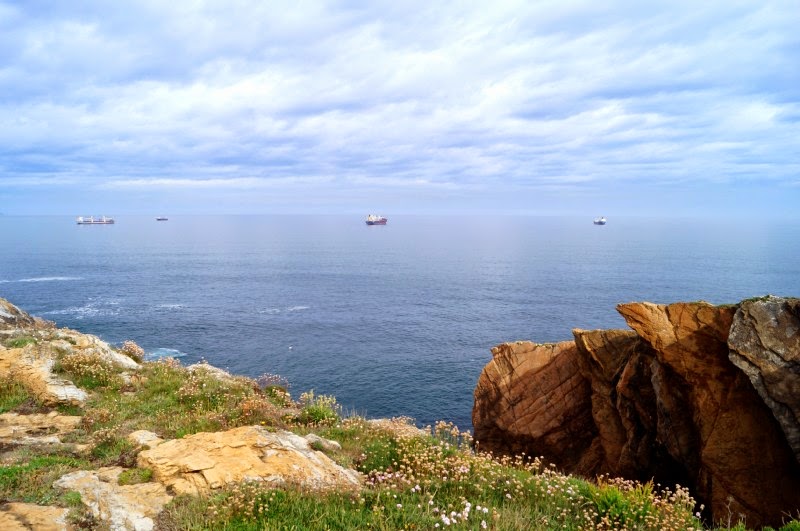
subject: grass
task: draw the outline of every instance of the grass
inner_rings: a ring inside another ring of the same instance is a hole
[[[28,336],[19,336],[17,337],[11,338],[5,341],[4,345],[9,348],[22,348],[30,344],[35,344],[38,342],[35,338]]]
[[[238,483],[206,496],[177,496],[157,517],[157,527],[162,530],[207,529],[240,530],[275,529],[466,529],[521,530],[534,529],[600,530],[623,529],[649,530],[702,529],[694,502],[686,490],[657,490],[653,484],[606,478],[590,481],[562,474],[538,458],[523,455],[501,458],[473,451],[471,437],[450,423],[439,422],[424,436],[402,437],[359,416],[344,416],[334,397],[304,393],[296,403],[287,392],[288,384],[277,377],[257,379],[216,377],[211,369],[188,370],[172,359],[147,362],[134,374],[126,374],[89,356],[74,357],[64,354],[59,363],[61,372],[90,391],[90,398],[84,406],[59,409],[83,416],[79,429],[64,438],[69,442],[87,444],[88,450],[79,456],[30,449],[5,452],[0,470],[0,499],[71,507],[71,522],[78,527],[95,528],[102,525],[82,511],[78,492],[56,492],[51,483],[67,472],[116,464],[126,468],[118,480],[122,486],[152,481],[152,470],[136,468],[137,448],[125,437],[134,430],[147,429],[164,438],[176,438],[203,431],[218,431],[249,424],[288,429],[302,435],[312,432],[340,443],[341,449],[323,450],[334,461],[363,473],[363,488],[311,493],[298,487],[268,488],[260,483]],[[0,381],[0,407],[5,411],[31,406],[27,392],[11,380]],[[800,521],[786,524],[782,531],[798,531]]]
[[[13,410],[31,398],[30,394],[24,386],[16,379],[9,377],[4,377],[0,379],[0,414],[8,412]]]

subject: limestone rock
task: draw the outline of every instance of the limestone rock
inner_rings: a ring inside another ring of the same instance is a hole
[[[61,415],[54,411],[48,414],[38,414],[22,415],[15,413],[8,413],[0,414],[0,444],[26,445],[61,444],[60,436],[75,430],[80,422],[81,417]]]
[[[134,444],[140,447],[144,447],[145,449],[152,448],[164,442],[164,439],[159,438],[158,435],[150,431],[144,430],[138,430],[128,434],[127,439]]]
[[[69,510],[61,507],[42,506],[26,503],[7,503],[0,505],[0,528],[4,531],[27,531],[32,529],[39,531],[64,531],[68,530],[67,517]]]
[[[62,477],[53,484],[57,487],[80,492],[83,503],[91,510],[94,517],[106,523],[112,531],[132,530],[137,531],[149,531],[154,529],[154,519],[162,509],[172,498],[162,484],[153,482],[122,486],[118,484],[118,477],[124,469],[120,467],[105,467],[97,470],[73,472]]]
[[[524,452],[529,455],[542,456],[564,468],[576,471],[594,471],[599,455],[597,450],[586,452],[597,434],[591,418],[591,389],[588,381],[581,375],[577,360],[577,349],[573,340],[559,343],[541,345],[529,342],[504,343],[492,349],[493,358],[481,373],[474,394],[475,403],[472,416],[475,440],[479,443],[480,450],[506,454],[516,454]]]
[[[790,299],[775,297],[744,301],[735,314],[728,341],[730,360],[745,373],[780,425],[799,463],[800,461],[800,299]]]
[[[329,451],[342,450],[341,444],[336,441],[327,439],[324,438],[312,433],[308,433],[304,438],[312,445],[317,444],[325,450]]]
[[[186,493],[195,494],[221,488],[227,484],[247,480],[262,481],[275,484],[296,483],[308,488],[317,489],[332,487],[358,488],[361,480],[356,472],[342,468],[320,452],[312,450],[306,440],[299,436],[286,431],[271,432],[260,426],[246,426],[223,432],[194,434],[180,439],[167,441],[151,449],[143,451],[138,455],[138,466],[153,470],[156,479],[178,494]]]
[[[35,397],[46,405],[68,404],[80,405],[88,398],[86,392],[76,386],[71,382],[57,375],[52,372],[55,362],[55,354],[48,344],[31,344],[21,348],[0,350],[0,374],[7,374],[20,381]]]

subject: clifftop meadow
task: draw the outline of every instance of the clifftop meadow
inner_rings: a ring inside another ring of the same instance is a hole
[[[204,363],[184,367],[174,359],[144,361],[142,349],[131,340],[115,347],[98,338],[33,317],[0,298],[0,528],[5,529],[427,529],[654,529],[748,528],[747,516],[732,512],[701,520],[703,510],[684,486],[667,487],[648,481],[567,475],[546,456],[508,452],[489,453],[453,424],[441,423],[420,430],[409,418],[371,419],[343,415],[334,397],[308,393],[292,398],[289,383],[275,374],[253,379],[232,375]],[[773,517],[771,524],[800,530],[797,509]]]

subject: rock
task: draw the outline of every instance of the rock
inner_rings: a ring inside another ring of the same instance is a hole
[[[172,498],[162,484],[153,482],[128,485],[118,485],[118,477],[125,469],[118,467],[105,467],[97,470],[73,472],[62,477],[54,483],[56,487],[79,492],[83,503],[90,509],[94,517],[106,523],[112,531],[124,530],[147,531],[154,529],[154,519],[163,508]]]
[[[790,299],[775,297],[744,301],[735,314],[728,341],[730,360],[745,373],[780,425],[797,461],[800,462],[800,299]]]
[[[0,505],[0,528],[4,531],[25,531],[33,529],[39,531],[64,531],[68,530],[67,517],[69,510],[61,507],[42,506],[26,503],[7,503]]]
[[[541,345],[529,342],[504,343],[492,349],[493,358],[481,373],[474,394],[475,403],[472,417],[475,437],[479,450],[505,454],[525,453],[532,456],[542,456],[564,468],[576,471],[590,471],[595,469],[599,455],[597,451],[587,452],[597,434],[591,415],[591,389],[589,383],[580,373],[577,359],[577,349],[573,340],[559,343]]]
[[[5,299],[0,298],[0,328],[4,329],[27,328],[33,328],[36,326],[36,322],[34,318]]]
[[[316,444],[320,446],[323,450],[330,451],[342,450],[341,444],[336,441],[323,438],[313,433],[308,433],[304,438],[312,445]]]
[[[767,299],[734,306],[714,306],[704,302],[661,305],[646,303],[621,304],[617,308],[633,331],[572,331],[576,341],[543,346],[525,342],[501,345],[492,349],[493,359],[484,367],[476,386],[473,419],[477,448],[508,454],[540,455],[568,473],[592,477],[603,474],[689,487],[694,497],[707,508],[705,516],[715,521],[742,514],[748,527],[779,525],[784,517],[800,512],[800,467],[792,441],[797,429],[798,367],[800,352],[798,305],[794,300]]]
[[[155,478],[177,494],[196,494],[218,489],[230,483],[250,480],[276,484],[295,483],[311,489],[319,489],[331,487],[358,488],[361,482],[357,472],[342,468],[320,452],[312,450],[306,440],[299,436],[286,431],[271,432],[260,426],[245,426],[224,432],[195,434],[180,439],[167,441],[154,448],[140,452],[138,459],[138,466],[153,469]]]
[[[737,307],[718,307],[705,303],[679,303],[666,306],[646,303],[631,303],[617,307],[630,326],[653,347],[662,370],[683,384],[674,390],[667,379],[656,380],[654,387],[659,404],[658,440],[664,442],[672,458],[684,464],[691,473],[691,487],[697,497],[705,501],[714,515],[725,515],[728,510],[745,515],[748,526],[773,524],[784,510],[800,508],[800,469],[778,424],[745,375],[729,360],[728,337]]]
[[[20,381],[37,399],[46,405],[54,405],[63,404],[80,405],[88,398],[87,393],[69,381],[53,373],[56,356],[52,349],[45,343],[27,345],[22,348],[0,350],[0,375],[6,374]]]
[[[60,436],[74,431],[80,423],[81,417],[61,415],[54,411],[48,414],[38,414],[22,415],[15,413],[8,413],[0,414],[0,443],[15,445],[28,445],[61,444]]]
[[[127,439],[131,442],[139,447],[142,447],[146,449],[155,447],[164,442],[164,439],[159,438],[157,434],[146,430],[138,430],[128,434]]]

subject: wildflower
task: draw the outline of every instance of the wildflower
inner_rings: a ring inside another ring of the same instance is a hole
[[[485,521],[483,519],[480,524],[482,529],[487,529],[487,525]]]

